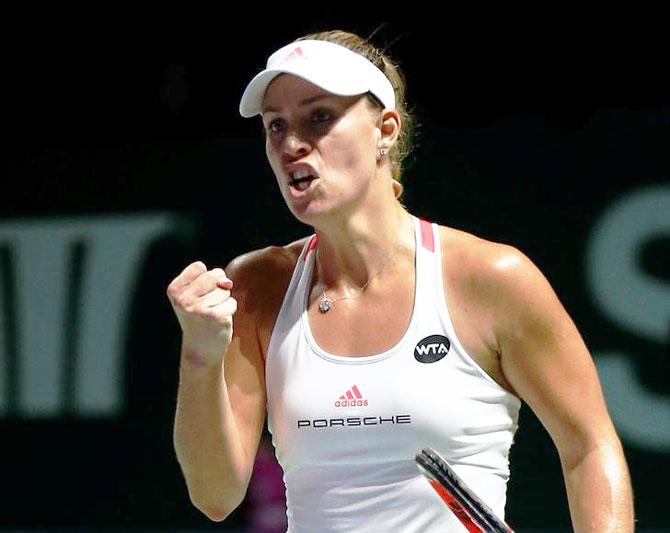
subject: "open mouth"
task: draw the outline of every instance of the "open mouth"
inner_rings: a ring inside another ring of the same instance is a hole
[[[292,174],[289,184],[291,188],[301,192],[306,190],[310,185],[318,177],[305,170],[298,170]]]

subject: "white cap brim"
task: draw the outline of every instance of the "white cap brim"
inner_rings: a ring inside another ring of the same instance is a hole
[[[381,101],[386,108],[395,108],[395,97],[392,85],[383,73],[367,59],[345,47],[325,41],[305,40],[291,43],[272,54],[268,60],[266,69],[255,76],[247,86],[241,99],[239,110],[242,116],[248,118],[261,113],[266,90],[271,82],[280,74],[291,74],[299,77],[334,95],[349,96],[370,92]]]

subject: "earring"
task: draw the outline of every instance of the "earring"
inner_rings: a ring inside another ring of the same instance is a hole
[[[388,149],[386,148],[379,148],[379,153],[380,157],[382,157],[386,155],[388,151]]]

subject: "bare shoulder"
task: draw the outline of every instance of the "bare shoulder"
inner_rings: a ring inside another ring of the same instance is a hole
[[[461,260],[468,261],[469,266],[487,268],[503,268],[519,264],[528,259],[520,250],[513,246],[488,240],[467,232],[446,226],[439,226],[443,255],[452,256]]]
[[[238,302],[238,309],[236,316],[237,321],[245,320],[254,322],[259,340],[264,351],[267,346],[272,328],[282,302],[284,294],[289,284],[293,270],[303,248],[309,237],[306,237],[283,246],[271,246],[246,253],[235,258],[226,266],[225,271],[227,275],[233,282],[232,295]]]
[[[440,226],[440,235],[442,247],[444,273],[453,281],[457,281],[473,296],[477,295],[484,298],[514,297],[524,299],[530,298],[535,291],[543,292],[551,289],[544,275],[528,256],[515,246],[491,241],[457,229]]]
[[[533,301],[543,300],[542,307],[555,309],[556,303],[552,290],[542,274],[527,256],[516,247],[487,240],[466,232],[447,227],[439,227],[442,256],[442,265],[445,295],[452,321],[461,342],[470,356],[496,381],[507,390],[516,393],[516,388],[504,371],[502,357],[506,338],[510,335],[516,335],[523,329],[530,327],[531,318],[537,318]]]
[[[234,258],[225,268],[226,273],[231,280],[242,288],[249,290],[256,288],[268,288],[278,281],[276,276],[281,277],[282,273],[291,272],[308,237],[306,237],[283,246],[270,246],[260,249],[251,251]]]
[[[571,322],[548,281],[531,259],[516,247],[484,239],[470,233],[447,227],[440,227],[440,236],[445,297],[448,303],[451,317],[460,340],[470,355],[500,384],[507,389],[519,395],[521,388],[505,367],[513,352],[516,359],[521,351],[530,357],[549,342],[553,333],[565,330]],[[510,341],[524,338],[525,347]],[[532,338],[536,342],[530,346]]]

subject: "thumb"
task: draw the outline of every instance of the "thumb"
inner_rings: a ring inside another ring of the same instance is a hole
[[[230,290],[233,286],[233,281],[225,277],[223,277],[217,280],[217,287],[227,290]]]

